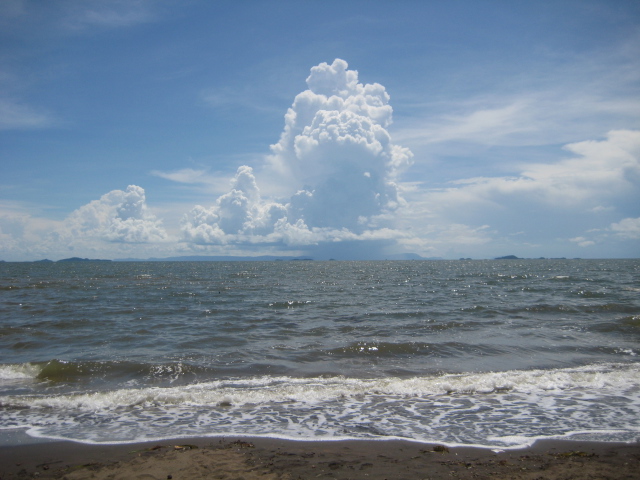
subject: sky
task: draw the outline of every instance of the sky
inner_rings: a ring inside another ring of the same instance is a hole
[[[3,0],[0,4],[0,260],[15,261],[77,257],[114,259],[209,255],[305,255],[317,259],[384,259],[411,252],[427,258],[491,258],[507,255],[522,257],[640,258],[640,3],[634,0],[520,1],[509,0],[355,1],[57,0]]]

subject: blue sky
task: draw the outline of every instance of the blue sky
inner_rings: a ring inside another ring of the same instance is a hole
[[[404,252],[442,258],[491,258],[497,256],[611,258],[640,256],[640,4],[635,1],[293,1],[62,0],[54,2],[4,0],[0,5],[0,259],[160,257],[182,255],[310,255],[316,258],[384,258]]]

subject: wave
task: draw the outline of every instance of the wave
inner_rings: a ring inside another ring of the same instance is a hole
[[[117,379],[121,382],[137,379],[148,382],[159,381],[173,382],[194,380],[199,374],[210,373],[206,368],[182,362],[162,364],[146,364],[122,361],[67,361],[55,359],[49,361],[0,365],[0,382],[15,380],[48,382],[53,384],[82,382],[84,380],[89,381]]]
[[[636,364],[602,364],[575,368],[452,375],[448,374],[408,378],[375,378],[260,376],[245,378],[230,378],[181,386],[120,388],[114,390],[57,394],[7,395],[0,397],[0,428],[23,428],[29,435],[94,443],[117,443],[186,436],[254,435],[307,440],[334,440],[350,438],[385,439],[400,438],[417,441],[505,448],[528,444],[537,438],[552,438],[582,433],[580,438],[604,441],[633,441],[640,431],[640,366]],[[27,369],[25,376],[34,374]]]
[[[370,397],[390,396],[408,398],[448,395],[482,395],[498,393],[509,393],[528,394],[569,391],[575,389],[595,391],[602,389],[621,391],[640,388],[640,364],[599,364],[587,366],[562,369],[455,374],[451,374],[406,378],[393,377],[373,379],[361,379],[339,376],[300,378],[285,376],[264,376],[245,378],[232,378],[172,387],[160,387],[124,388],[107,391],[58,395],[36,395],[0,396],[0,405],[5,407],[56,408],[67,408],[85,410],[106,409],[144,405],[156,405],[241,406],[241,405],[290,402],[308,403],[333,401],[354,398],[362,399]],[[50,369],[50,364],[43,366],[25,364],[0,367],[0,379],[39,379]]]
[[[35,364],[29,363],[24,363],[20,364],[0,365],[0,382],[5,382],[15,380],[35,380],[41,371],[41,367]]]

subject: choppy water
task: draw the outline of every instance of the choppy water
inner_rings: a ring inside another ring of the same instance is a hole
[[[608,441],[635,441],[640,431],[640,260],[514,260],[506,261],[97,263],[0,263],[0,429],[24,429],[29,435],[92,442],[128,442],[181,436],[260,435],[299,439],[400,438],[443,443],[506,447],[529,444],[537,438],[564,437]]]

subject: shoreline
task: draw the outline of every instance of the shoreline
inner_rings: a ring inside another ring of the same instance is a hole
[[[163,441],[126,444],[89,444],[53,440],[0,446],[0,479],[47,478],[64,478],[68,480],[120,478],[171,479],[237,478],[252,479],[291,479],[325,477],[337,479],[414,479],[455,477],[462,479],[571,479],[588,478],[635,479],[640,477],[640,443],[618,443],[560,440],[539,440],[529,447],[496,452],[488,448],[462,446],[446,448],[440,445],[401,440],[337,440],[325,441],[283,440],[275,438],[234,436],[230,437],[181,438]]]

